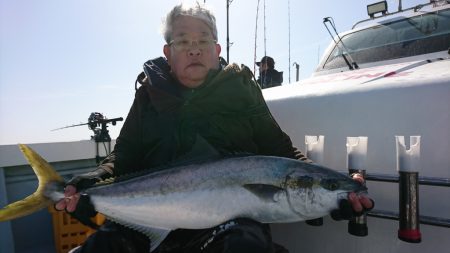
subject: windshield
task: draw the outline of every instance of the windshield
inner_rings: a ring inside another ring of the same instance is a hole
[[[347,50],[346,55],[349,54],[354,61],[359,64],[378,61],[395,59],[412,56],[448,50],[450,46],[450,9],[434,12],[406,19],[397,20],[382,24],[352,33],[345,35],[342,40]],[[342,56],[344,49],[339,45],[334,48],[327,58],[325,58],[320,64],[317,71],[328,70],[337,68],[348,67]]]

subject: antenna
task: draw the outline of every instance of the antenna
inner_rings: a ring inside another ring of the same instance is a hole
[[[227,14],[226,12],[227,18],[227,39],[226,37],[227,43],[227,63],[229,63],[229,51],[230,47],[229,34],[229,7],[233,1],[234,0],[226,0],[226,6]]]
[[[288,0],[288,51],[289,55],[288,59],[289,73],[289,83],[291,83],[291,32],[290,9],[290,1]],[[298,80],[298,68],[297,70],[297,82]],[[295,62],[294,64],[296,64]]]
[[[104,157],[99,156],[99,146],[102,142],[107,157],[111,152],[111,138],[107,129],[107,124],[111,123],[112,125],[116,125],[117,121],[123,121],[123,117],[108,119],[102,114],[98,112],[92,112],[89,117],[87,123],[84,123],[67,126],[51,130],[51,131],[55,131],[67,128],[75,127],[79,126],[88,125],[88,128],[94,132],[94,136],[91,136],[91,140],[94,140],[96,143],[96,163],[99,164]],[[109,143],[107,148],[106,143]]]
[[[254,49],[253,72],[256,76],[256,63],[257,57],[256,59],[257,42],[257,38],[258,24],[259,10],[260,0],[258,0],[256,12],[255,30],[255,40]]]

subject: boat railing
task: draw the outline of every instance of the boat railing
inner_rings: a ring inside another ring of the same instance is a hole
[[[387,17],[396,15],[397,14],[406,12],[411,11],[416,12],[423,8],[424,7],[432,5],[435,2],[431,2],[429,3],[421,4],[408,8],[404,9],[394,12],[391,13],[389,12],[381,16],[373,17],[363,20],[356,22],[352,27],[352,29],[354,29],[359,25],[366,22],[373,21],[379,19],[383,19]]]
[[[420,223],[423,224],[442,227],[450,228],[450,219],[441,217],[428,216],[420,215],[419,218]],[[419,185],[435,186],[442,187],[450,187],[450,178],[427,177],[421,176],[418,180]],[[365,179],[368,181],[372,181],[394,183],[399,183],[399,175],[394,175],[375,173],[367,173]],[[399,214],[400,213],[386,210],[379,210],[373,209],[367,213],[368,216],[385,219],[399,220]]]

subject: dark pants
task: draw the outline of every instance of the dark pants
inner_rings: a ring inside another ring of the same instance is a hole
[[[179,229],[171,232],[167,237],[153,252],[156,253],[266,253],[287,253],[288,251],[281,247],[272,243],[269,225],[262,224],[249,219],[237,219],[225,223],[213,228],[207,229],[195,230]],[[74,252],[79,253],[103,252],[120,253],[126,253],[149,252],[150,242],[146,236],[133,230],[111,222],[107,222],[95,233],[89,237],[83,245]]]

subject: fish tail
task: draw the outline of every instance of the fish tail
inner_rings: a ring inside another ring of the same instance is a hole
[[[0,210],[0,222],[10,220],[28,215],[48,206],[53,202],[43,194],[46,185],[51,182],[64,182],[63,178],[53,169],[51,165],[38,154],[28,146],[19,143],[19,148],[33,169],[39,181],[38,187],[35,192],[24,199],[18,201],[10,204]]]

